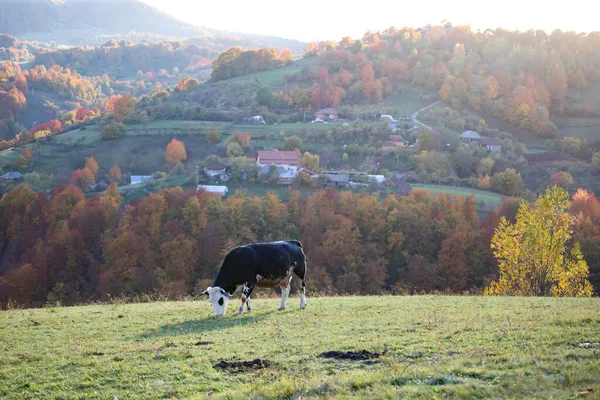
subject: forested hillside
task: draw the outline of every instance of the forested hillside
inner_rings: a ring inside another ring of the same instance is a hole
[[[310,43],[304,56],[320,57],[322,67],[310,92],[312,106],[316,108],[355,102],[359,99],[369,103],[379,103],[396,83],[410,82],[439,92],[440,97],[457,109],[465,106],[477,111],[483,111],[541,136],[551,138],[556,136],[557,130],[551,119],[556,116],[600,117],[600,109],[595,105],[583,103],[572,93],[586,89],[589,84],[600,80],[600,32],[578,35],[573,32],[554,31],[548,35],[543,31],[513,32],[499,29],[495,31],[475,32],[468,27],[433,26],[426,29],[393,28],[377,33],[367,33],[361,40],[355,41],[348,37],[338,42]]]

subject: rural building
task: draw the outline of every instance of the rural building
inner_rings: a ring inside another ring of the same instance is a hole
[[[4,185],[8,185],[17,183],[22,182],[24,178],[22,174],[18,172],[8,172],[0,177],[0,184]]]
[[[481,139],[481,135],[478,133],[474,131],[464,131],[461,135],[460,137],[462,141],[466,143],[475,142],[479,142]]]
[[[207,176],[212,177],[219,176],[225,173],[226,171],[226,167],[218,161],[214,159],[211,159],[204,163],[204,171]]]
[[[224,196],[228,194],[228,189],[226,186],[208,185],[198,185],[197,187],[197,191],[201,190],[201,189],[206,191],[207,192],[220,196]]]
[[[131,184],[138,184],[152,179],[152,176],[143,176],[131,175]]]
[[[257,151],[256,162],[258,166],[268,166],[272,164],[277,166],[288,167],[297,167],[300,162],[300,156],[297,152],[293,151],[284,151],[271,150],[267,151]]]
[[[388,141],[389,141],[396,144],[397,146],[404,147],[405,147],[409,144],[399,135],[391,135],[388,137]]]
[[[495,138],[483,137],[479,142],[480,145],[484,147],[489,151],[493,153],[498,153],[502,151],[502,146],[499,140]]]
[[[368,175],[369,181],[371,182],[382,183],[386,181],[384,175]]]
[[[342,173],[338,171],[323,171],[322,175],[326,177],[332,183],[336,186],[343,186],[347,187],[349,183],[350,179],[348,174]]]
[[[279,177],[278,178],[277,183],[286,184],[291,184],[298,174],[298,169],[294,166],[281,166],[275,165],[277,173]],[[271,171],[271,165],[261,165],[258,170],[258,176],[265,175],[269,176]]]
[[[384,142],[382,146],[382,150],[394,150],[398,147],[405,147],[395,142],[387,141],[385,142]]]
[[[326,121],[329,120],[337,120],[338,118],[338,114],[337,109],[333,108],[325,108],[315,112],[315,118],[319,118]]]

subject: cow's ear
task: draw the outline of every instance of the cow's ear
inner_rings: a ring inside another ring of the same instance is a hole
[[[201,295],[207,295],[208,297],[209,293],[210,288],[211,289],[210,285],[207,289],[200,293],[202,294],[199,295],[203,296]]]

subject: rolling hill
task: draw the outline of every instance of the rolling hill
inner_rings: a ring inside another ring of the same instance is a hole
[[[197,27],[183,22],[137,0],[0,0],[0,33],[6,33],[25,40],[58,43],[66,45],[97,45],[113,38],[128,39],[135,41],[170,38],[210,37],[215,39],[232,38],[248,43],[250,47],[262,47],[291,48],[296,54],[304,49],[304,43],[298,41],[279,38],[226,32],[204,27]]]

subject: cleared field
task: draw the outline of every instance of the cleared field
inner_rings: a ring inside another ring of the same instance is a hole
[[[595,111],[600,111],[600,82],[589,82],[584,90],[580,91],[573,89],[569,89],[569,96],[574,99],[578,103],[584,105],[589,106]]]
[[[400,109],[404,111],[399,115],[394,115],[395,118],[408,118],[415,112],[433,102],[431,101],[422,101],[420,95],[431,93],[431,92],[419,86],[408,84],[402,84],[396,83],[394,86],[401,92],[386,98],[381,105],[401,108]]]
[[[461,196],[466,197],[473,195],[477,203],[486,203],[480,209],[488,211],[495,208],[506,196],[492,192],[469,188],[451,186],[422,184],[410,184],[415,189],[425,189],[433,194],[444,193],[455,196]]]
[[[600,387],[600,299],[449,297],[440,296],[308,298],[307,310],[298,310],[298,297],[292,296],[285,311],[278,312],[279,299],[254,300],[255,312],[241,316],[235,315],[235,301],[224,318],[215,320],[207,300],[163,303],[98,305],[79,307],[5,311],[0,314],[0,339],[3,355],[0,359],[0,396],[6,399],[41,398],[84,399],[214,398],[219,399],[320,398],[573,398],[584,395],[594,399]],[[379,354],[368,360],[346,360],[323,358],[318,355],[330,351],[363,351]],[[237,372],[217,367],[222,362],[257,360],[258,367]]]
[[[301,72],[304,67],[309,66],[319,66],[319,57],[310,57],[312,58],[302,59],[295,61],[293,65],[287,67],[279,68],[258,72],[221,81],[222,82],[234,84],[248,84],[257,82],[262,85],[276,86],[284,83],[284,78],[287,74],[289,76]]]
[[[561,136],[565,137],[566,136],[576,137],[582,139],[592,140],[600,139],[600,119],[596,118],[561,118],[554,121],[559,130]]]

